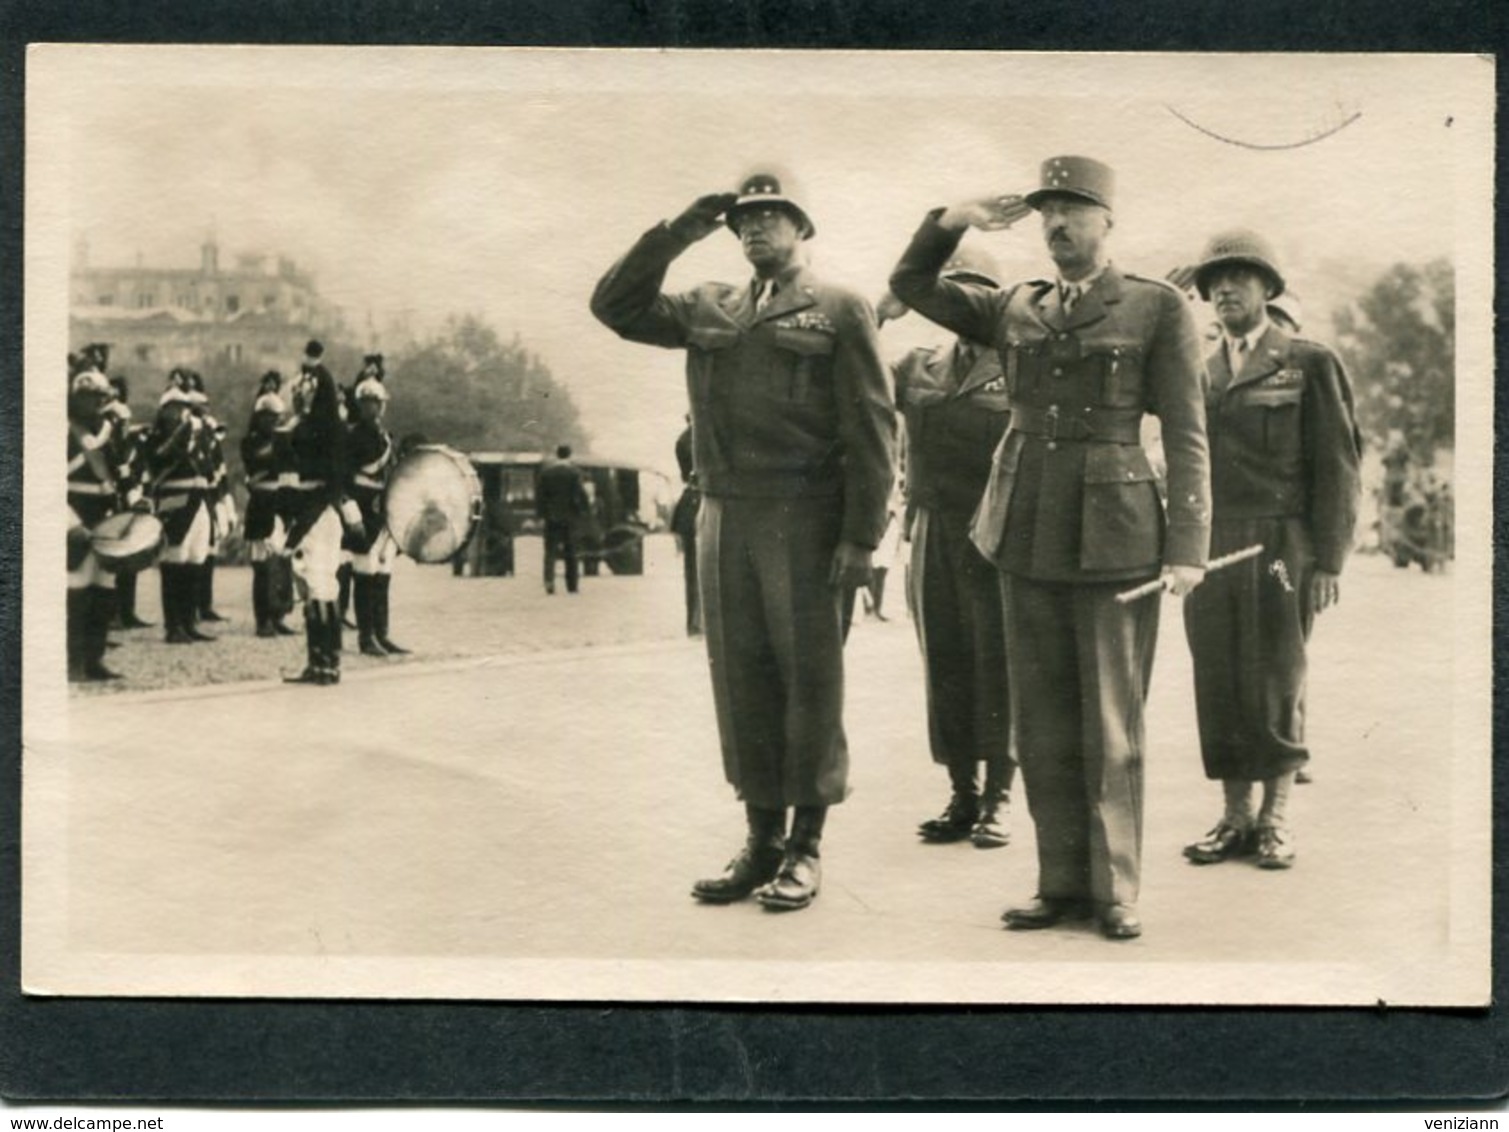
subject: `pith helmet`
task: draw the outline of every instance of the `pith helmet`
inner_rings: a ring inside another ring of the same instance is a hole
[[[949,259],[940,273],[942,277],[981,284],[994,288],[999,288],[1000,272],[994,259],[986,252],[974,246],[960,246]]]
[[[1267,241],[1251,230],[1236,229],[1217,234],[1208,243],[1201,261],[1195,269],[1195,283],[1202,299],[1209,301],[1209,279],[1217,268],[1230,265],[1242,265],[1255,269],[1268,279],[1270,299],[1277,298],[1285,290],[1285,282],[1277,266],[1277,259]]]
[[[737,234],[739,230],[739,215],[752,208],[781,207],[790,213],[796,222],[802,239],[811,239],[815,233],[815,226],[799,202],[803,194],[798,183],[788,172],[775,166],[765,165],[750,171],[739,182],[738,199],[726,212],[726,223]]]
[[[1066,155],[1051,158],[1043,162],[1040,173],[1040,188],[1027,194],[1024,199],[1030,207],[1039,208],[1046,199],[1056,195],[1068,195],[1109,209],[1113,206],[1115,174],[1111,168],[1098,160],[1082,156]]]

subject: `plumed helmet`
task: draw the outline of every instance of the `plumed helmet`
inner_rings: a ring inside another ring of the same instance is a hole
[[[739,181],[736,202],[726,210],[726,223],[738,235],[740,214],[755,208],[779,207],[790,213],[796,222],[801,239],[811,239],[815,234],[815,227],[807,213],[799,202],[803,196],[800,185],[790,173],[781,167],[767,164],[758,166],[746,173]]]
[[[1239,265],[1255,269],[1267,279],[1270,299],[1276,298],[1284,292],[1285,283],[1277,264],[1277,258],[1268,242],[1256,232],[1246,229],[1234,229],[1217,234],[1208,242],[1200,262],[1196,267],[1194,281],[1202,299],[1209,301],[1209,280],[1218,268]]]
[[[72,377],[70,387],[71,394],[98,394],[110,398],[114,396],[114,391],[106,377],[96,369],[90,368],[81,371]]]

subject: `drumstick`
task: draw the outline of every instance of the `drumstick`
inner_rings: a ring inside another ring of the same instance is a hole
[[[1253,544],[1210,561],[1206,567],[1206,574],[1211,573],[1258,555],[1263,549],[1262,544]],[[1163,577],[1159,577],[1133,588],[1117,593],[1114,599],[1119,603],[1124,604],[1162,591],[1165,585]]]

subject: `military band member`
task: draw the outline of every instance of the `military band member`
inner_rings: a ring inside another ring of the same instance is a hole
[[[879,354],[874,314],[863,297],[824,282],[807,268],[805,250],[815,228],[786,176],[764,167],[741,180],[738,192],[702,196],[674,220],[651,228],[599,282],[592,300],[593,315],[627,340],[686,351],[696,473],[702,493],[697,536],[702,610],[726,778],[746,806],[747,844],[721,877],[695,882],[693,897],[708,903],[729,903],[755,894],[768,910],[804,909],[820,890],[819,846],[828,808],[848,794],[848,750],[843,728],[843,596],[866,581],[884,525],[894,463],[895,425],[890,376]],[[680,295],[660,292],[666,273],[678,255],[726,224],[738,238],[755,276],[742,284],[706,283]],[[795,809],[787,838],[787,809]]]
[[[379,657],[409,653],[389,637],[390,597],[393,564],[399,549],[386,526],[383,504],[387,483],[397,459],[396,443],[383,424],[389,394],[380,376],[370,374],[362,378],[353,391],[357,418],[349,425],[347,494],[361,510],[361,526],[348,530],[345,546],[352,555],[354,600],[361,653]]]
[[[1003,359],[1012,415],[972,528],[972,541],[1001,571],[1011,695],[1011,725],[1036,832],[1039,864],[1038,896],[1002,916],[1011,929],[1037,929],[1093,914],[1107,939],[1136,938],[1143,812],[1144,714],[1159,615],[1157,598],[1119,604],[1117,591],[1159,576],[1180,597],[1202,580],[1209,542],[1209,475],[1198,329],[1185,301],[1175,287],[1121,271],[1109,262],[1106,246],[1113,227],[1113,171],[1094,159],[1072,156],[1045,161],[1038,189],[1026,195],[971,200],[929,214],[890,279],[900,301],[967,339],[996,347]],[[1057,276],[994,291],[939,278],[966,228],[1003,230],[1037,209]],[[1139,433],[1147,412],[1160,416],[1167,471],[1167,517]]]
[[[110,450],[115,429],[104,411],[114,395],[109,381],[91,362],[84,362],[70,378],[68,405],[67,480],[68,524],[67,537],[67,644],[68,680],[79,682],[113,680],[120,676],[103,663],[114,606],[114,576],[103,568],[89,544],[94,528],[116,511],[119,499]]]
[[[305,605],[307,658],[305,670],[287,681],[325,686],[339,684],[342,646],[342,621],[337,607],[343,535],[349,517],[343,519],[342,508],[346,475],[346,439],[339,386],[322,362],[323,345],[311,339],[293,386],[290,443],[296,479],[292,482],[287,547],[293,558],[294,576]]]
[[[910,529],[911,562],[908,597],[923,658],[930,746],[933,761],[946,768],[953,791],[944,812],[918,826],[921,839],[935,844],[970,840],[978,849],[1005,846],[1010,840],[1009,810],[1016,765],[1010,742],[1009,693],[1001,590],[995,567],[976,550],[969,538],[970,523],[990,473],[992,456],[1008,426],[1009,400],[999,358],[991,348],[961,338],[940,347],[912,350],[894,367],[897,403],[906,424],[906,522]],[[989,257],[974,248],[960,247],[944,267],[940,278],[960,285],[999,290],[998,272]],[[902,316],[908,308],[888,294],[878,307],[881,320]],[[980,763],[985,769],[983,797],[979,777]]]
[[[211,521],[205,499],[207,487],[200,434],[202,423],[193,411],[190,396],[192,381],[187,370],[175,367],[160,398],[158,413],[147,446],[147,466],[154,509],[164,528],[164,545],[159,561],[165,641],[173,645],[215,640],[197,628],[198,577],[210,547]]]
[[[243,531],[252,568],[252,600],[257,637],[268,638],[296,633],[284,624],[276,593],[276,566],[284,554],[286,528],[278,506],[280,473],[291,469],[289,434],[278,427],[287,409],[281,394],[281,374],[272,370],[261,379],[248,430],[242,439],[240,449],[247,490],[247,499]]]
[[[1286,289],[1272,248],[1258,234],[1235,229],[1213,237],[1194,277],[1201,296],[1212,302],[1225,333],[1208,358],[1207,408],[1212,454],[1213,519],[1212,553],[1218,555],[1259,543],[1262,554],[1222,571],[1185,600],[1185,626],[1192,654],[1202,757],[1207,778],[1222,781],[1226,808],[1208,835],[1184,848],[1185,856],[1196,865],[1249,856],[1263,869],[1285,869],[1295,862],[1295,845],[1286,815],[1290,786],[1310,758],[1304,735],[1308,639],[1316,616],[1340,599],[1339,576],[1352,545],[1360,495],[1359,448],[1346,377],[1337,358],[1323,346],[1291,335],[1275,325],[1266,310]],[[1253,815],[1253,786],[1262,783],[1260,809]]]

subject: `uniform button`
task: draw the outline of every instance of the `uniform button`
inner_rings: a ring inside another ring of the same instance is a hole
[[[1050,451],[1056,451],[1057,447],[1056,441],[1050,441],[1045,444],[1046,449]]]
[[[1052,376],[1057,377],[1061,377],[1064,375],[1064,371],[1062,367],[1055,367],[1052,371]]]
[[[1050,404],[1047,411],[1050,413],[1056,413],[1060,410],[1056,404]]]

